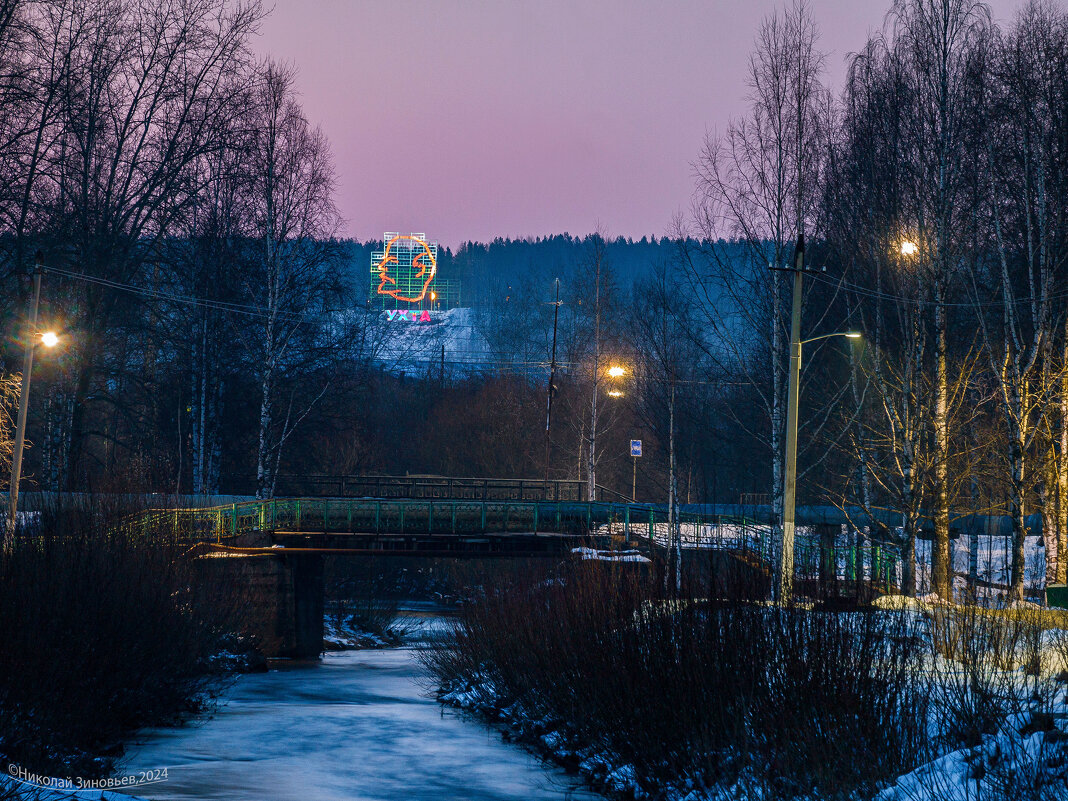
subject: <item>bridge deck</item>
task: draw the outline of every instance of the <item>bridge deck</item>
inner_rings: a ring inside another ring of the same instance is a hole
[[[150,510],[129,522],[145,532],[170,531],[188,541],[260,548],[269,544],[342,553],[384,553],[455,556],[474,555],[542,555],[565,552],[580,544],[607,545],[612,542],[637,541],[650,550],[665,548],[670,538],[667,510],[647,504],[598,502],[441,499],[320,498],[278,498],[234,503],[205,509]],[[894,583],[901,559],[896,549],[879,544],[829,543],[800,532],[795,543],[795,570],[798,579],[838,576],[847,581],[867,580],[887,586]],[[679,529],[684,550],[728,550],[755,564],[772,565],[776,551],[770,526],[741,518],[697,513],[679,514]]]

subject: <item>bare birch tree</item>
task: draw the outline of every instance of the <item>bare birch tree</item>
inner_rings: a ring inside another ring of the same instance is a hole
[[[786,300],[781,273],[768,269],[784,267],[797,239],[814,221],[823,157],[825,91],[820,82],[825,57],[817,50],[818,30],[806,4],[802,0],[762,22],[748,67],[749,113],[730,123],[722,136],[709,136],[696,164],[697,184],[693,231],[694,239],[685,239],[683,262],[709,327],[719,335],[716,358],[724,371],[743,376],[758,394],[768,419],[767,442],[773,506],[781,524],[784,485],[783,471],[787,357]],[[739,240],[741,248],[729,247],[724,240]]]
[[[336,255],[332,241],[340,222],[333,200],[335,177],[329,146],[320,129],[309,126],[295,97],[292,69],[268,61],[255,92],[252,111],[255,136],[250,160],[253,177],[253,238],[262,249],[257,270],[247,278],[247,291],[265,311],[260,329],[248,339],[260,388],[257,464],[257,497],[272,497],[283,447],[294,429],[325,391],[326,383],[314,384],[307,374],[287,388],[284,383],[296,365],[308,366],[344,338],[340,317],[329,318],[338,305],[331,303],[337,288]]]

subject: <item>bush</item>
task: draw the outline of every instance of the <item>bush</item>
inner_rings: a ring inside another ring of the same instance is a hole
[[[1068,662],[1068,635],[1064,630],[1047,628],[1056,621],[1042,610],[1022,609],[991,610],[972,606],[931,609],[933,655],[930,672],[932,698],[940,712],[934,722],[932,753],[938,768],[920,771],[899,781],[897,797],[909,801],[937,801],[965,797],[996,801],[1042,801],[1068,795],[1068,736],[1055,724],[1066,716],[1065,667]]]
[[[632,765],[641,788],[655,795],[667,785],[734,788],[739,797],[788,798],[811,795],[830,800],[874,791],[879,784],[914,766],[925,753],[927,698],[918,669],[925,653],[919,619],[905,612],[836,613],[745,604],[669,601],[659,594],[660,581],[625,566],[582,563],[566,566],[557,578],[492,586],[478,602],[465,608],[451,634],[426,653],[425,660],[446,689],[467,688],[498,707],[518,704],[532,720],[554,720],[575,748],[596,751],[612,763]]]
[[[223,648],[232,644],[239,599],[233,588],[197,580],[191,551],[163,530],[130,532],[114,523],[127,511],[96,506],[85,510],[45,512],[29,532],[16,537],[0,554],[0,750],[8,760],[39,772],[96,776],[108,773],[123,736],[140,727],[168,722],[199,709],[227,667],[216,658]]]

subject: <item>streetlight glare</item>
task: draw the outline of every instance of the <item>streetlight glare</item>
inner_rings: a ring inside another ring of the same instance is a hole
[[[44,346],[50,348],[56,346],[60,340],[56,332],[48,331],[41,334],[41,341]]]
[[[915,255],[918,251],[918,247],[916,243],[906,240],[901,243],[900,250],[901,254],[907,256]]]
[[[858,339],[862,337],[861,332],[851,331],[844,334],[847,338],[854,339]]]
[[[617,365],[612,365],[607,371],[607,375],[613,378],[618,378],[624,375],[626,371],[624,367]]]
[[[610,397],[623,397],[623,392],[618,390],[612,390],[607,393]]]

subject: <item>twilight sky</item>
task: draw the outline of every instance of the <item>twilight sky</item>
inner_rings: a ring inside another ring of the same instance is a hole
[[[744,112],[746,61],[760,21],[778,5],[768,0],[278,0],[262,28],[257,50],[298,66],[298,86],[309,121],[322,126],[331,142],[339,177],[338,200],[348,236],[377,239],[385,231],[418,232],[453,248],[462,241],[559,233],[585,234],[598,227],[611,236],[665,235],[674,213],[687,207],[693,189],[692,166],[706,131],[722,130],[729,119]],[[862,46],[869,31],[880,27],[891,0],[811,0],[832,85],[840,88],[846,55]],[[993,0],[995,18],[1008,21],[1023,0]]]

